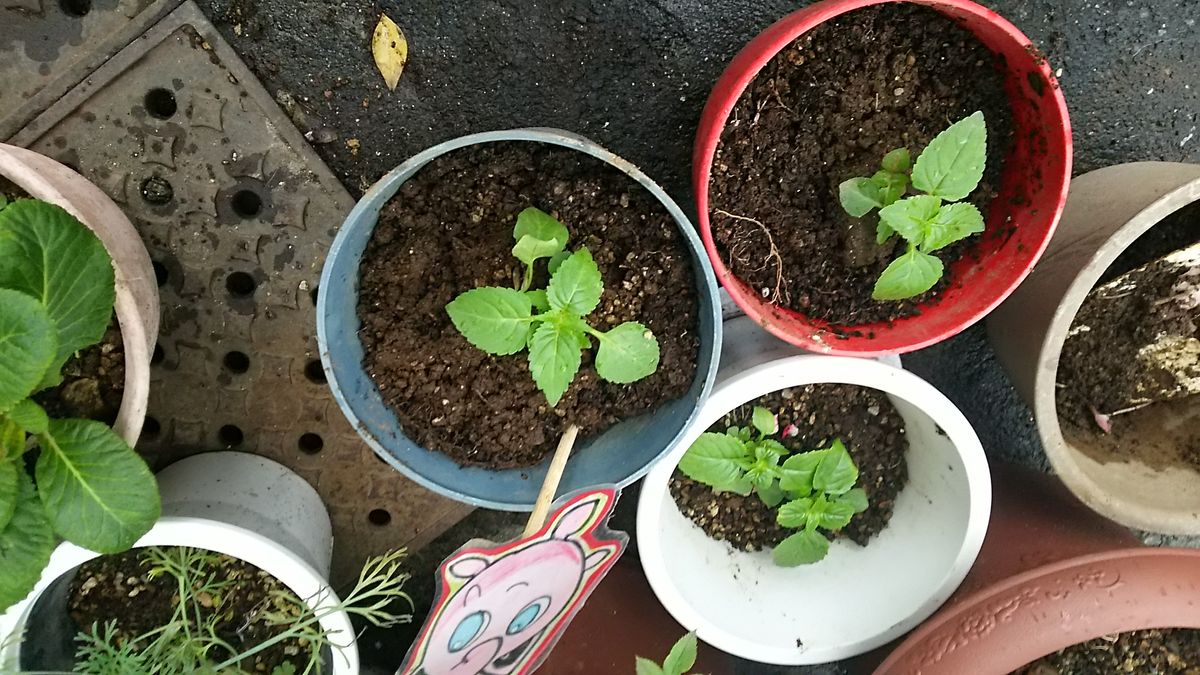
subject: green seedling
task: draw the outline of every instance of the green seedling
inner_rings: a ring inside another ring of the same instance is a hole
[[[233,675],[256,673],[255,656],[283,642],[296,642],[303,646],[304,669],[299,672],[291,662],[275,667],[269,675],[308,675],[321,671],[323,649],[350,642],[352,635],[333,635],[321,626],[322,619],[342,611],[382,628],[409,621],[410,614],[395,614],[387,609],[396,600],[412,608],[412,601],[401,589],[408,577],[400,565],[405,551],[394,551],[366,561],[355,587],[340,602],[325,588],[306,603],[289,591],[276,588],[245,618],[247,628],[255,618],[274,629],[272,636],[241,651],[221,637],[220,627],[233,617],[234,598],[242,589],[237,581],[217,574],[222,564],[222,555],[200,549],[150,547],[142,554],[151,578],[165,577],[177,588],[172,614],[162,624],[142,634],[126,638],[120,636],[118,623],[111,621],[76,634],[76,672],[98,675],[125,675],[135,673],[153,673],[157,675],[187,675],[195,673],[227,673]]]
[[[910,155],[907,148],[899,148],[884,155],[879,171],[869,178],[852,178],[839,185],[839,197],[844,210],[857,219],[878,208],[877,244],[882,245],[898,234],[907,244],[906,250],[885,269],[874,287],[873,298],[877,300],[900,300],[920,295],[933,287],[944,273],[944,263],[932,253],[964,238],[984,231],[984,217],[974,205],[962,201],[976,188],[982,177],[986,160],[986,128],[983,112],[977,112],[939,133],[911,165],[911,186],[921,194],[906,197],[910,178]]]
[[[770,437],[778,432],[777,417],[765,408],[755,406],[752,415],[752,428],[731,427],[724,433],[705,432],[696,440],[681,460],[678,468],[690,478],[721,492],[732,492],[743,495],[754,493],[769,507],[778,508],[777,522],[784,527],[800,530],[775,547],[773,555],[776,564],[787,567],[818,562],[828,553],[829,541],[819,530],[837,531],[849,524],[854,515],[866,510],[868,503],[865,491],[855,487],[859,472],[844,444],[836,438],[827,448],[794,454],[778,441]]]
[[[61,368],[74,353],[101,340],[111,320],[115,296],[114,273],[110,257],[98,237],[61,207],[35,200],[23,199],[0,203],[0,612],[24,598],[34,587],[60,538],[102,554],[127,550],[155,523],[161,511],[157,485],[145,462],[110,427],[92,420],[52,419],[30,395],[61,383]]]
[[[493,355],[513,355],[526,349],[533,379],[552,407],[560,401],[581,366],[583,349],[591,348],[591,337],[598,342],[594,363],[598,376],[610,382],[625,384],[639,380],[657,371],[660,355],[658,341],[648,328],[639,322],[625,322],[607,331],[596,330],[583,319],[597,308],[604,288],[600,272],[587,247],[571,253],[565,249],[570,234],[564,225],[544,211],[530,207],[519,213],[514,231],[513,255],[526,266],[518,288],[486,287],[473,289],[459,295],[445,307],[456,329],[474,346]],[[531,289],[537,261],[546,258],[550,279],[546,289]]]
[[[695,664],[698,646],[696,633],[693,631],[686,634],[677,641],[670,651],[664,662],[660,665],[648,659],[641,657],[636,657],[636,675],[685,675]]]

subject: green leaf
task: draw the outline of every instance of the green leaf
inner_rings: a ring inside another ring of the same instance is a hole
[[[919,246],[924,239],[932,222],[937,215],[941,206],[941,200],[936,197],[921,195],[900,200],[880,210],[880,215],[881,222],[885,223],[909,242]]]
[[[790,528],[802,528],[807,524],[808,516],[813,507],[815,502],[812,498],[804,497],[805,498],[796,499],[783,504],[779,509],[776,518],[779,525]]]
[[[638,322],[626,322],[599,336],[599,344],[595,360],[595,366],[598,374],[607,381],[622,384],[630,383],[646,377],[655,372],[659,364],[660,352],[658,341],[648,328]]]
[[[7,410],[29,396],[43,379],[56,355],[56,329],[46,309],[33,297],[17,291],[0,288],[0,411]]]
[[[115,295],[113,269],[110,257],[99,239],[89,229],[60,207],[35,200],[19,200],[0,212],[0,287],[23,292],[41,302],[46,309],[57,333],[56,354],[42,383],[45,387],[58,382],[60,368],[73,353],[101,340],[112,318]]]
[[[909,150],[905,147],[901,147],[888,152],[883,158],[881,164],[882,168],[886,171],[896,173],[904,173],[908,171],[911,164],[911,160]]]
[[[0,576],[0,613],[26,597],[36,584],[48,562],[56,543],[49,523],[38,501],[35,487],[24,472],[19,472],[18,478],[19,488],[15,511],[7,524],[0,532],[0,570],[4,571]]]
[[[553,274],[546,290],[551,307],[555,309],[566,309],[580,316],[585,316],[593,311],[598,304],[603,290],[601,274],[588,249],[582,248],[569,256]]]
[[[548,271],[552,276],[570,256],[572,254],[568,251],[560,251],[560,252],[551,257],[548,263]]]
[[[527,344],[531,327],[533,300],[527,295],[515,289],[492,287],[484,287],[470,290],[458,296],[445,307],[457,330],[474,346],[490,354],[507,355],[521,351]]]
[[[883,301],[904,299],[920,295],[933,287],[942,276],[944,268],[941,260],[913,248],[895,260],[886,268],[877,281],[872,294],[873,299]]]
[[[16,458],[24,454],[26,443],[26,434],[16,423],[6,419],[0,418],[0,461]]]
[[[158,519],[161,507],[156,481],[143,460],[105,424],[88,420],[51,420],[48,434],[39,436],[41,451],[35,470],[38,489],[43,505],[55,532],[72,543],[100,553],[114,553],[129,549]]]
[[[664,675],[685,675],[687,671],[693,667],[697,658],[697,640],[696,633],[692,631],[683,636],[671,649],[663,665]]]
[[[791,456],[782,464],[780,484],[782,489],[788,492],[803,496],[807,495],[813,491],[813,477],[817,468],[827,452],[821,450],[817,450]]]
[[[0,194],[0,209],[1,209],[5,208],[8,204],[9,203],[8,199],[4,195]]]
[[[636,657],[636,675],[665,675],[661,667],[652,661],[643,657]]]
[[[752,413],[752,424],[762,435],[767,436],[775,434],[778,430],[778,423],[775,414],[765,407],[759,406],[754,406]]]
[[[821,560],[827,555],[829,548],[829,541],[821,534],[814,530],[804,530],[791,535],[781,542],[773,551],[773,558],[776,565],[783,567],[793,567],[817,562]]]
[[[514,239],[519,246],[523,238],[527,237],[548,242],[553,242],[557,249],[546,255],[549,256],[564,249],[569,239],[568,229],[559,221],[549,214],[534,207],[528,207],[519,213],[516,222],[513,233]],[[530,265],[532,261],[527,261]]]
[[[853,506],[836,501],[828,503],[821,515],[819,526],[827,530],[834,531],[838,530],[848,525],[855,513]]]
[[[678,468],[691,479],[713,487],[732,485],[743,478],[743,470],[737,461],[747,457],[747,447],[738,439],[725,434],[705,432],[691,445],[680,461]]]
[[[762,439],[757,442],[757,448],[770,455],[776,459],[781,458],[789,454],[789,450],[779,442],[773,439]],[[762,456],[757,454],[755,456]]]
[[[975,206],[969,203],[963,202],[943,205],[930,225],[927,235],[921,243],[920,248],[923,252],[930,253],[961,239],[984,231],[985,227],[983,216]]]
[[[24,472],[18,465],[18,459],[14,458],[7,460],[0,460],[0,532],[4,529],[11,520],[16,510],[20,491],[20,477]]]
[[[858,478],[859,472],[848,451],[840,440],[834,440],[821,460],[813,476],[813,487],[815,491],[833,495],[839,495],[851,490]]]
[[[896,233],[887,223],[880,219],[877,224],[876,240],[878,245],[882,245]]]
[[[5,415],[27,433],[34,434],[45,433],[48,427],[49,419],[44,409],[37,403],[30,399],[25,399],[15,404]]]
[[[529,298],[534,309],[538,310],[538,312],[547,312],[550,308],[548,298],[545,290],[541,289],[526,291],[525,293]]]
[[[536,260],[543,258],[548,258],[563,250],[556,240],[544,240],[525,234],[512,249],[512,255],[527,265],[533,265]]]
[[[903,173],[895,173],[887,171],[877,171],[871,179],[879,188],[880,199],[884,207],[890,205],[904,196],[908,183],[908,176]]]
[[[765,487],[759,487],[755,490],[762,502],[767,506],[773,508],[781,504],[786,496],[776,480],[771,480],[769,484]]]
[[[957,201],[965,198],[975,189],[982,177],[986,161],[986,125],[982,112],[978,112],[953,124],[934,138],[916,160],[912,174],[913,186],[927,194],[940,197],[948,201]]]
[[[545,395],[551,407],[558,403],[579,370],[581,358],[580,334],[573,326],[557,321],[546,321],[537,328],[529,343],[529,363],[532,376],[538,387]]]
[[[882,207],[883,203],[879,186],[869,178],[856,177],[843,182],[839,186],[839,199],[844,210],[851,216],[857,218],[865,215],[875,208]]]
[[[860,513],[866,510],[869,506],[868,499],[865,492],[862,488],[854,488],[839,496],[834,501],[837,503],[847,505],[851,508],[854,513]]]

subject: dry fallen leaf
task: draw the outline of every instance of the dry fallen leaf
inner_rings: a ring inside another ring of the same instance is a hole
[[[394,91],[408,58],[408,46],[404,35],[400,28],[384,13],[375,27],[372,39],[372,51],[375,62],[389,89]]]

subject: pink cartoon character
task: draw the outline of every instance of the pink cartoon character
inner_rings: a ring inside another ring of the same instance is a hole
[[[522,675],[533,672],[543,661],[577,611],[624,550],[628,539],[624,533],[609,531],[604,526],[619,496],[615,487],[583,491],[563,498],[546,523],[534,536],[490,548],[469,544],[444,561],[439,568],[440,593],[421,632],[400,670],[399,675]]]

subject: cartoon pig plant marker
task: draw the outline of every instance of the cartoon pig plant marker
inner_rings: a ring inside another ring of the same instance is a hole
[[[444,561],[438,569],[439,591],[429,617],[400,670],[399,675],[522,675],[533,672],[545,659],[563,631],[624,550],[628,539],[626,534],[607,530],[605,523],[614,508],[619,492],[614,486],[586,490],[562,498],[547,519],[551,501],[578,429],[571,425],[560,442],[524,536],[510,543],[470,542]]]

